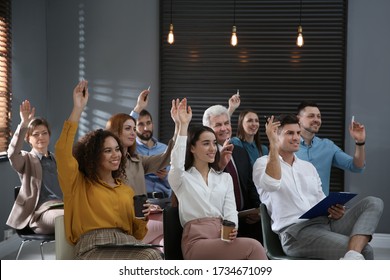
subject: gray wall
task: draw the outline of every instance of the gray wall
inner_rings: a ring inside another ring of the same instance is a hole
[[[70,113],[72,106],[72,92],[79,79],[83,77],[89,81],[90,97],[88,107],[79,133],[98,127],[103,127],[111,114],[122,112],[130,112],[136,103],[139,92],[151,85],[151,93],[148,109],[157,119],[159,103],[159,0],[83,0],[12,0],[13,15],[13,109],[12,126],[14,131],[19,121],[19,106],[22,100],[29,99],[36,108],[37,114],[48,119],[52,129],[51,146],[52,151],[64,121]],[[13,203],[13,186],[19,184],[18,176],[7,162],[0,162],[0,174],[1,182],[0,195],[2,202],[0,206],[0,241],[3,240],[3,230],[8,228],[5,223]],[[154,128],[158,132],[158,122]]]
[[[359,196],[374,195],[382,198],[385,203],[385,210],[376,232],[390,233],[390,178],[390,173],[388,168],[390,152],[390,146],[387,142],[390,138],[390,131],[387,116],[390,100],[390,38],[389,33],[390,19],[389,15],[390,9],[390,1],[384,0],[367,1],[363,0],[349,0],[347,62],[347,78],[346,121],[348,125],[353,114],[356,120],[364,124],[367,132],[366,150],[367,154],[366,169],[363,174],[357,174],[345,173],[346,186],[350,187],[350,191],[357,192]],[[346,147],[351,154],[355,147],[347,131]]]
[[[81,127],[81,131],[103,126],[110,114],[118,112],[127,112],[134,106],[139,92],[152,84],[152,93],[149,109],[157,121],[159,106],[170,106],[170,104],[158,104],[159,64],[159,0],[87,0],[83,1],[69,0],[13,0],[13,130],[19,122],[18,106],[23,99],[30,99],[37,109],[37,114],[48,118],[52,126],[52,148],[57,138],[63,122],[69,114],[72,106],[72,91],[79,78],[84,76],[90,83],[91,98],[83,121],[85,125]],[[390,10],[390,1],[384,0],[369,1],[361,0],[350,0],[349,5],[347,84],[347,123],[352,115],[366,125],[368,134],[367,141],[367,169],[363,175],[346,173],[346,185],[361,195],[375,195],[385,199],[386,206],[390,204],[389,184],[390,180],[390,172],[386,172],[387,157],[390,153],[385,141],[390,138],[390,131],[381,127],[379,121],[390,103],[389,84],[390,57],[389,53],[390,43],[387,34],[390,19],[386,15]],[[8,162],[0,162],[0,170],[1,186],[0,222],[6,230],[5,223],[12,205],[13,197],[13,186],[19,183],[18,177],[10,167]],[[390,208],[387,207],[377,231],[381,233],[390,233],[390,224],[384,222],[390,219]],[[352,152],[354,146],[349,137],[346,137],[346,150]],[[4,233],[0,230],[0,241]]]

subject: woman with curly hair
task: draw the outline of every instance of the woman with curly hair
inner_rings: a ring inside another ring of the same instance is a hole
[[[139,219],[135,218],[133,201],[134,191],[124,183],[126,158],[122,154],[123,150],[119,139],[112,132],[101,130],[92,131],[86,135],[76,144],[72,154],[72,148],[79,121],[89,97],[87,81],[80,81],[73,91],[73,110],[64,126],[55,148],[58,161],[58,170],[59,180],[64,196],[65,212],[64,217],[66,234],[69,241],[75,245],[75,259],[161,259],[160,252],[152,248],[139,248],[110,245],[139,244],[147,232],[146,225],[150,211],[149,207],[144,210],[145,219]]]

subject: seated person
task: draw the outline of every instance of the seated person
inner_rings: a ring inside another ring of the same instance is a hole
[[[238,226],[238,219],[234,195],[232,178],[228,173],[218,172],[219,152],[214,131],[210,127],[201,126],[192,128],[187,138],[188,125],[192,117],[191,107],[187,107],[187,102],[184,98],[180,103],[176,99],[176,110],[180,124],[179,135],[171,154],[171,168],[168,174],[168,180],[178,200],[180,222],[183,227],[182,244],[183,257],[187,260],[198,259],[249,259],[263,260],[267,259],[264,248],[257,240],[249,238],[237,238],[237,228],[233,229],[228,238],[228,242],[221,240],[221,232],[222,220],[228,220]]]
[[[321,113],[317,104],[310,101],[303,101],[298,107],[298,116],[300,124],[302,130],[300,144],[300,148],[296,153],[298,158],[311,162],[316,168],[321,180],[324,193],[328,196],[330,187],[331,168],[336,167],[346,171],[350,171],[356,173],[363,173],[365,166],[365,147],[366,131],[364,125],[353,120],[348,128],[351,136],[355,142],[355,150],[353,156],[350,155],[341,150],[334,142],[327,138],[321,138],[317,136],[323,121]]]
[[[247,210],[260,207],[260,202],[259,195],[253,182],[252,177],[252,166],[247,152],[244,148],[231,144],[232,129],[229,114],[227,108],[221,105],[214,105],[205,110],[203,117],[203,125],[212,128],[216,135],[217,145],[221,154],[221,159],[219,163],[220,169],[230,174],[233,179],[234,192],[236,201],[237,211]],[[238,237],[250,237],[262,242],[262,235],[260,217],[258,213],[251,213],[239,219],[239,228]]]
[[[137,147],[136,152],[141,155],[147,156],[163,154],[167,148],[167,145],[158,141],[158,139],[153,136],[153,122],[151,114],[147,110],[143,109],[140,113],[136,123]],[[171,194],[171,188],[168,182],[167,177],[169,166],[152,173],[145,174],[146,187],[148,196],[151,203],[160,205],[163,209],[165,206],[170,204]]]
[[[299,149],[301,128],[297,117],[293,115],[281,115],[275,123],[273,115],[266,126],[266,133],[270,142],[269,155],[260,158],[254,163],[253,178],[259,193],[261,201],[266,205],[272,220],[272,230],[279,235],[284,253],[289,256],[322,259],[352,259],[361,260],[374,258],[372,247],[368,244],[377,226],[383,211],[383,201],[379,198],[370,196],[362,199],[347,210],[341,205],[337,204],[328,209],[329,215],[308,219],[299,219],[299,217],[315,205],[325,197],[321,184],[321,180],[315,167],[309,162],[299,159],[294,153]]]
[[[87,103],[89,95],[86,81],[82,80],[75,88],[73,94],[73,109],[71,115],[65,123],[59,139],[56,144],[56,153],[58,153],[58,171],[60,184],[64,194],[65,210],[64,220],[65,224],[65,230],[68,240],[75,245],[75,251],[76,259],[139,259],[146,260],[161,259],[161,254],[153,248],[102,247],[98,245],[105,245],[138,244],[143,239],[147,232],[147,222],[150,211],[149,207],[144,210],[145,219],[139,219],[135,218],[134,204],[133,200],[134,192],[132,188],[124,184],[126,159],[123,153],[123,149],[119,138],[111,132],[99,129],[88,133],[78,141],[72,153],[73,142],[81,115]]]
[[[28,226],[37,234],[53,234],[54,230],[55,218],[64,214],[62,199],[63,195],[58,181],[56,160],[53,154],[48,149],[51,134],[48,122],[44,118],[35,117],[35,108],[31,107],[30,102],[26,99],[20,106],[20,115],[21,121],[14,134],[8,148],[8,155],[11,166],[17,171],[21,182],[21,187],[6,224],[16,229],[22,229]],[[30,152],[22,150],[24,139],[32,148]]]
[[[260,127],[260,120],[257,114],[254,110],[249,109],[242,111],[239,115],[237,128],[236,137],[232,137],[230,142],[236,146],[244,147],[249,156],[252,167],[257,158],[268,154],[268,149],[265,145],[261,144],[259,129]],[[238,92],[229,99],[229,105],[228,112],[231,117],[234,112],[240,105],[241,100]]]
[[[108,121],[105,128],[115,134],[121,141],[123,148],[123,153],[126,159],[126,165],[125,169],[127,177],[127,184],[132,187],[136,195],[147,194],[145,180],[145,174],[156,172],[169,164],[170,156],[174,143],[177,134],[178,126],[177,122],[173,119],[175,123],[175,131],[172,139],[167,148],[163,153],[149,156],[141,155],[136,152],[136,121],[131,115],[123,113],[119,113],[112,116]],[[148,232],[142,242],[159,245],[163,245],[163,228],[161,206],[153,203],[157,200],[150,199],[154,212],[150,217],[148,224]],[[146,90],[140,93],[135,110],[148,99],[144,95],[149,92]]]
[[[261,144],[259,131],[260,125],[260,121],[258,116],[256,112],[252,110],[245,110],[240,113],[238,120],[238,123],[236,137],[231,138],[231,143],[237,146],[243,147],[247,152],[249,156],[252,167],[254,162],[260,157],[268,154],[268,148],[264,145]]]

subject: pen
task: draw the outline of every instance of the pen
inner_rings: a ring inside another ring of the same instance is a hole
[[[144,98],[144,101],[146,101],[148,96],[147,94]],[[151,86],[150,84],[147,90],[150,91]]]
[[[85,97],[86,90],[84,86],[82,91],[83,97]],[[84,81],[84,78],[82,78],[82,81]]]

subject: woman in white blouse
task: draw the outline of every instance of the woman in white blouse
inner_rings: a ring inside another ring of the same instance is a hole
[[[179,213],[180,221],[183,227],[182,248],[184,259],[267,259],[264,249],[257,240],[248,238],[237,238],[237,228],[232,231],[229,236],[230,242],[222,241],[220,237],[222,220],[228,220],[238,224],[238,219],[235,202],[232,178],[228,173],[218,171],[219,152],[217,146],[215,132],[211,129],[204,126],[192,127],[187,138],[188,125],[192,117],[192,110],[187,104],[185,97],[181,102],[174,100],[172,105],[177,108],[176,113],[180,123],[179,134],[171,154],[171,168],[168,175],[168,180],[179,201]]]

